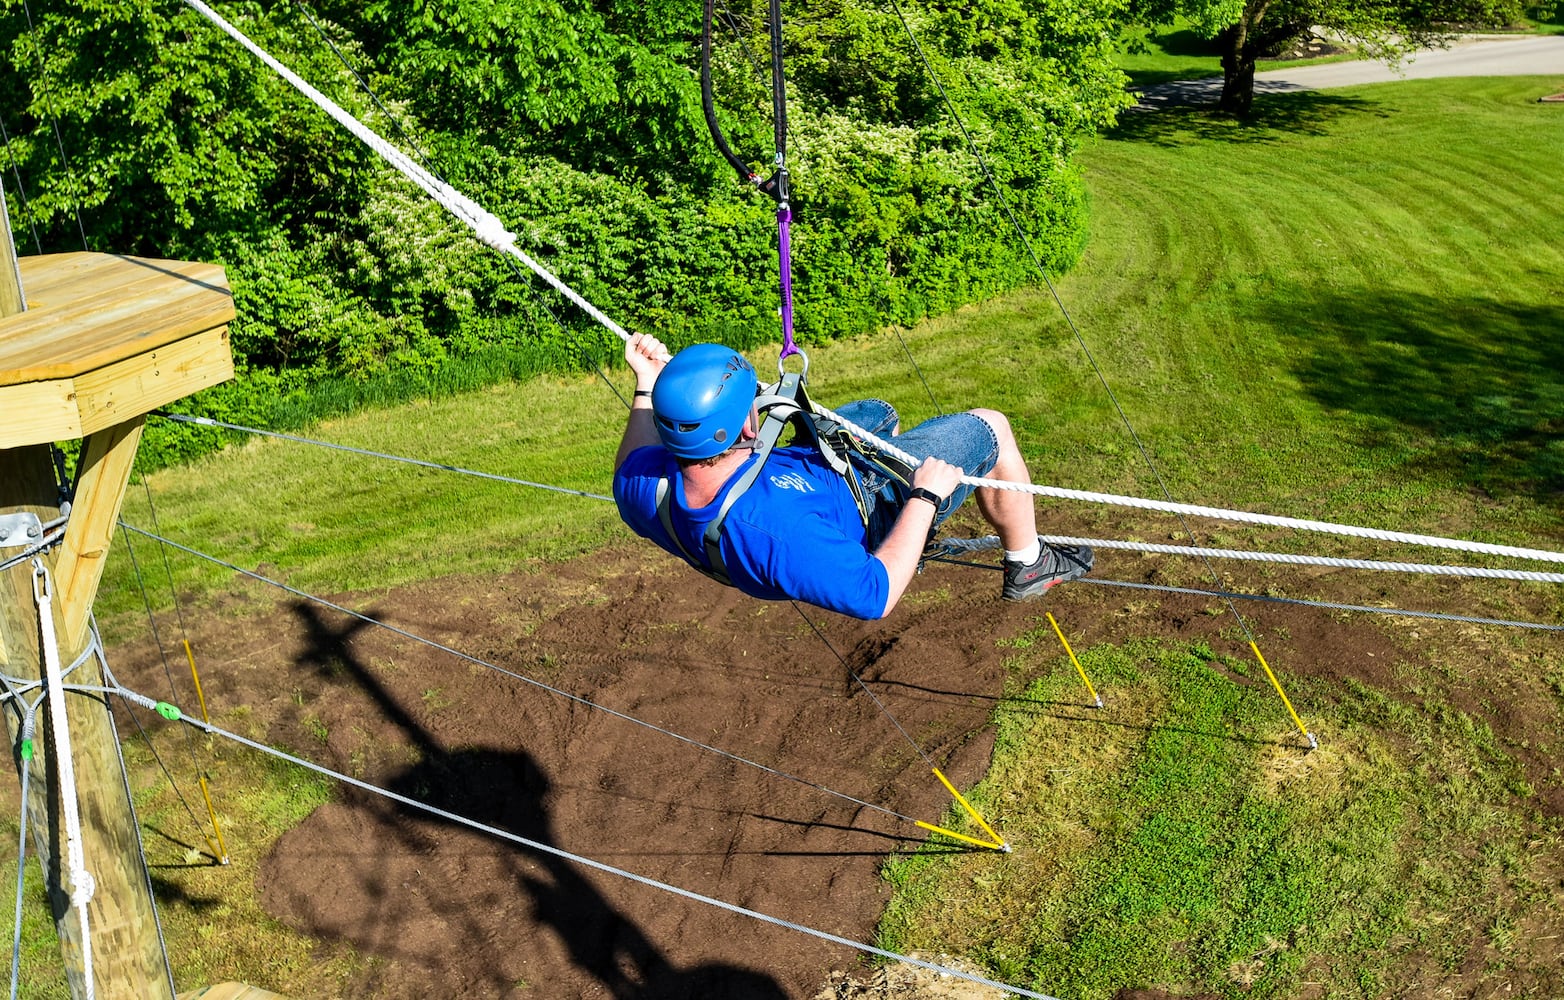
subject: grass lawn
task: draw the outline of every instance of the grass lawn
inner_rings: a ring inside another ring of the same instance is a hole
[[[1094,204],[1087,257],[1059,289],[1176,499],[1546,547],[1564,545],[1564,341],[1564,209],[1550,195],[1564,147],[1558,109],[1533,102],[1564,79],[1422,81],[1258,100],[1255,121],[1242,126],[1186,111],[1134,116],[1080,158]],[[962,947],[1000,973],[1080,996],[1101,996],[1116,976],[1235,992],[1247,976],[1259,995],[1293,996],[1305,970],[1373,996],[1387,971],[1369,962],[1392,937],[1424,931],[1433,958],[1480,911],[1491,939],[1514,933],[1515,910],[1463,910],[1451,901],[1491,891],[1495,877],[1525,895],[1525,793],[1492,736],[1457,712],[1411,713],[1368,688],[1342,693],[1321,719],[1340,738],[1295,772],[1265,742],[1198,741],[1156,728],[1167,717],[1198,720],[1203,731],[1285,732],[1272,702],[1211,681],[1209,651],[1157,640],[1089,650],[1088,659],[1123,705],[1151,727],[1131,738],[1092,741],[1038,726],[1026,704],[1057,697],[1059,662],[1009,635],[1016,648],[1015,700],[1000,711],[997,766],[977,794],[988,805],[1031,790],[1024,804],[1004,807],[1007,835],[1050,848],[1059,878],[993,882],[964,924],[928,904],[955,884],[974,897],[960,859],[901,858],[888,871],[899,890],[883,932],[898,947]],[[280,441],[255,441],[148,478],[162,531],[183,542],[317,593],[361,592],[444,575],[540,567],[626,536],[610,504],[397,466]],[[993,406],[1011,413],[1037,478],[1060,486],[1155,495],[1157,490],[1051,299],[1032,291],[929,322],[903,333],[941,407]],[[624,411],[599,380],[540,379],[332,421],[309,432],[321,438],[602,493]],[[813,393],[827,404],[881,394],[914,422],[936,409],[890,334],[811,348]],[[142,635],[146,626],[123,535],[115,542],[98,610],[112,638]],[[226,572],[173,553],[174,589],[196,602],[216,603],[234,584]],[[156,607],[170,604],[161,555],[134,539]],[[1056,503],[1050,525],[1090,532],[1107,514]],[[1366,543],[1284,538],[1299,550],[1387,555]],[[129,523],[152,527],[139,483],[125,506]],[[1224,528],[1210,537],[1239,545],[1254,537],[1246,529]],[[1040,762],[1069,760],[1069,783]],[[993,906],[1010,914],[998,929],[984,923]]]
[[[1539,195],[1563,146],[1556,121],[1528,103],[1560,81],[1481,81],[1401,84],[1258,102],[1259,123],[1240,127],[1194,113],[1138,115],[1082,158],[1093,193],[1094,236],[1085,264],[1061,284],[1137,425],[1152,442],[1178,496],[1210,490],[1233,502],[1319,510],[1358,521],[1393,516],[1463,532],[1557,539],[1564,472],[1564,405],[1559,220]],[[1082,701],[1074,672],[1045,625],[999,642],[1014,645],[1012,695],[994,714],[999,737],[990,775],[972,794],[1019,846],[1013,861],[935,853],[892,859],[885,874],[897,891],[880,928],[887,946],[976,956],[1001,979],[1069,998],[1108,998],[1127,985],[1233,997],[1422,995],[1417,982],[1457,981],[1474,948],[1489,958],[1478,979],[1496,990],[1537,957],[1517,949],[1517,928],[1564,920],[1553,874],[1536,860],[1561,848],[1557,821],[1539,821],[1531,788],[1486,725],[1444,703],[1433,684],[1416,710],[1360,683],[1294,690],[1327,734],[1322,750],[1305,757],[1288,747],[1290,721],[1252,666],[1157,638],[1090,649],[1084,663],[1113,693],[1103,725],[1065,707]],[[1500,652],[1477,661],[1459,647],[1428,654],[1439,670],[1521,677],[1549,670],[1561,692],[1557,640],[1496,636]],[[1085,403],[1044,435],[1067,468],[1099,466],[1076,431],[1096,416]],[[1555,995],[1564,978],[1523,980],[1523,995]],[[1530,737],[1559,746],[1556,723]]]
[[[195,739],[195,747],[182,746],[185,736],[163,728],[154,738],[159,752],[180,777],[186,800],[177,799],[142,739],[131,729],[124,740],[125,761],[133,777],[135,802],[148,857],[162,860],[149,866],[176,982],[184,990],[195,984],[213,985],[237,974],[291,997],[341,995],[341,981],[361,965],[347,948],[324,945],[287,928],[263,910],[254,890],[266,852],[277,837],[302,821],[334,793],[331,784],[317,775],[240,748]],[[19,996],[28,1000],[66,1000],[70,994],[36,859],[30,845]],[[212,832],[198,786],[190,773],[198,758],[216,793],[224,842],[232,862],[222,868],[211,863],[216,852],[193,831]],[[0,832],[13,845],[18,836],[16,790],[7,790]],[[15,886],[16,858],[8,854],[0,864],[0,884]],[[250,729],[243,709],[228,713],[222,721],[240,731]]]
[[[1167,988],[1179,995],[1254,997],[1421,995],[1415,983],[1461,971],[1470,949],[1492,946],[1491,982],[1505,982],[1516,926],[1543,918],[1552,932],[1564,915],[1535,852],[1557,852],[1562,838],[1529,827],[1531,789],[1490,729],[1435,699],[1414,708],[1355,683],[1342,692],[1298,687],[1324,740],[1319,750],[1303,755],[1281,705],[1264,684],[1237,685],[1232,678],[1255,680],[1258,668],[1214,654],[1207,646],[1148,640],[1087,650],[1082,664],[1106,691],[1107,712],[1082,711],[1079,684],[1045,624],[1012,640],[1015,689],[995,713],[998,737],[992,771],[970,796],[1011,838],[1015,851],[1000,864],[980,854],[923,853],[890,859],[884,873],[897,891],[880,926],[887,947],[963,954],[981,961],[1002,980],[1075,1000],[1108,1000],[1126,986]]]

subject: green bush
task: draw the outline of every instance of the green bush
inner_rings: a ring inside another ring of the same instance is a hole
[[[519,372],[580,369],[619,352],[574,306],[485,247],[272,74],[192,13],[138,0],[89,0],[41,15],[32,33],[18,17],[0,19],[0,90],[29,95],[14,146],[31,213],[51,251],[79,248],[71,216],[80,208],[90,248],[220,261],[235,291],[237,381],[184,402],[189,411],[263,425],[293,417]],[[741,184],[713,150],[701,112],[696,70],[699,5],[654,11],[639,3],[383,1],[320,4],[321,28],[388,103],[372,103],[295,5],[223,4],[224,15],[377,130],[428,150],[432,166],[515,229],[519,246],[628,328],[654,330],[675,345],[718,338],[744,348],[779,339],[775,205]],[[1081,187],[1068,164],[1076,146],[1123,107],[1122,76],[1111,64],[1112,6],[989,0],[957,10],[907,3],[934,76],[912,50],[894,15],[857,0],[807,4],[786,4],[797,330],[806,343],[913,321],[1035,281],[1035,267],[1008,220],[1012,210],[1044,266],[1061,271],[1078,259],[1086,227]],[[721,118],[736,148],[763,167],[772,151],[767,74],[751,58],[766,52],[764,4],[738,4],[742,38],[718,37],[713,67]],[[176,460],[212,446],[213,437],[180,425],[151,435],[149,461]],[[945,108],[935,78],[945,86],[1006,197],[1002,207]],[[61,163],[52,140],[58,119],[72,163]]]

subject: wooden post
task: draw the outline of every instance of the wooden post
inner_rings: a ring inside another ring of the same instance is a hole
[[[233,309],[220,268],[86,253],[27,258],[21,263],[34,308],[0,320],[0,514],[28,512],[47,522],[57,516],[59,503],[47,441],[83,438],[72,514],[63,541],[40,557],[52,576],[53,611],[62,667],[71,664],[90,644],[89,616],[148,411],[232,375],[225,328]],[[173,1000],[173,989],[158,941],[153,903],[122,774],[108,702],[101,694],[68,693],[64,709],[71,732],[86,865],[97,886],[89,907],[95,995],[106,1000]],[[87,997],[80,921],[61,883],[65,833],[58,807],[61,792],[45,720],[38,720],[30,769],[29,819],[36,849],[49,873],[50,899],[73,997]],[[40,677],[40,632],[29,560],[0,574],[0,647],[8,675]],[[101,664],[93,656],[67,679],[71,684],[102,685]],[[15,743],[21,716],[9,706],[4,713]],[[20,550],[0,548],[0,560]]]
[[[70,693],[65,708],[71,734],[86,865],[97,886],[89,908],[96,996],[104,998],[171,998],[172,991],[159,945],[152,900],[124,783],[108,703],[102,695]],[[60,793],[46,721],[41,712],[34,738],[29,813],[35,848],[49,874],[50,900],[73,997],[87,996],[80,919],[69,903],[62,865],[65,833],[58,807]],[[33,567],[30,560],[7,571],[0,583],[0,621],[12,675],[41,677],[37,611],[32,586]],[[0,511],[28,510],[47,520],[57,515],[53,471],[47,446],[0,452]],[[43,559],[53,578],[54,613],[61,665],[68,666],[87,648],[89,633],[84,624],[72,633],[73,610],[60,580],[58,556],[52,552]],[[102,685],[101,665],[94,657],[72,674],[70,684]],[[129,439],[132,452],[139,437],[140,417]],[[16,712],[5,713],[15,739]],[[66,538],[79,533],[74,516]],[[117,484],[105,484],[98,489],[114,490]]]

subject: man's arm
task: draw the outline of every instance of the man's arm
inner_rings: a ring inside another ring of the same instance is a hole
[[[616,472],[629,455],[638,448],[659,443],[652,412],[650,393],[657,379],[670,357],[668,350],[658,338],[643,334],[635,334],[627,341],[625,347],[625,359],[636,375],[636,394],[633,398],[625,430],[614,463]]]
[[[936,505],[921,499],[912,499],[905,504],[890,532],[875,551],[874,556],[884,564],[889,580],[887,602],[881,617],[890,613],[914,578],[936,511]],[[912,485],[932,491],[943,500],[956,489],[963,469],[930,456],[914,471]]]

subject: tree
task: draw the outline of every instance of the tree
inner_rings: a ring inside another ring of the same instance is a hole
[[[1150,0],[1137,5],[1136,16],[1145,23],[1170,23],[1177,14],[1188,18],[1200,34],[1218,41],[1224,74],[1220,110],[1240,116],[1249,114],[1253,100],[1256,63],[1260,57],[1313,28],[1321,28],[1359,46],[1368,57],[1393,61],[1410,52],[1439,44],[1456,31],[1473,27],[1489,27],[1513,23],[1523,13],[1520,0]]]
[[[19,0],[0,0],[0,113],[8,116],[18,170],[31,184],[31,214],[40,228],[58,227],[62,235],[51,249],[80,249],[76,227],[59,224],[80,212],[89,246],[125,252],[168,255],[202,253],[207,232],[259,229],[281,203],[301,219],[341,211],[363,199],[362,165],[371,158],[353,144],[335,141],[335,126],[293,98],[290,88],[250,59],[233,58],[228,40],[210,30],[194,12],[145,0],[90,0],[38,10],[31,28]],[[240,9],[241,25],[310,74],[322,75],[334,65],[317,53],[312,63],[284,46],[296,28]]]

